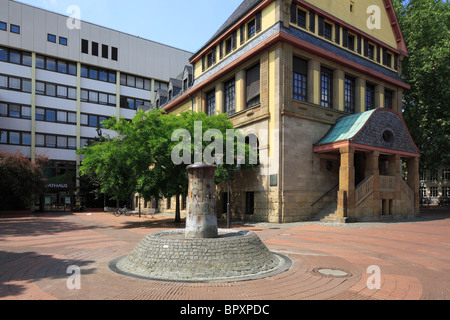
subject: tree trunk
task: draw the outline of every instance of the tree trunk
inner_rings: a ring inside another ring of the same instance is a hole
[[[180,196],[178,193],[176,196],[176,205],[175,222],[177,223],[181,222],[180,204]]]

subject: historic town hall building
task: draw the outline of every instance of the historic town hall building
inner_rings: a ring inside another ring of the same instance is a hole
[[[231,189],[231,209],[234,219],[286,222],[323,219],[327,221],[366,221],[414,216],[419,212],[419,179],[418,172],[420,152],[415,145],[402,118],[402,93],[410,88],[401,78],[402,62],[409,55],[392,4],[390,0],[329,1],[317,0],[245,0],[205,45],[191,57],[189,66],[180,71],[180,76],[169,82],[168,90],[160,90],[156,95],[156,104],[170,113],[192,110],[209,114],[228,113],[235,127],[247,134],[257,136],[261,164],[254,171],[237,173]],[[219,215],[225,212],[226,185],[219,185],[216,210]],[[159,205],[162,210],[170,209],[170,199]]]

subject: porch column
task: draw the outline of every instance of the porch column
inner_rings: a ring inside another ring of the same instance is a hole
[[[415,208],[414,213],[415,215],[419,214],[420,210],[419,186],[420,185],[419,170],[419,158],[410,158],[408,159],[407,160],[407,183],[410,188],[414,191],[414,196],[415,202],[414,206]]]
[[[401,164],[402,164],[400,155],[393,155],[388,158],[388,175],[391,176],[396,176],[395,191],[393,195],[393,203],[392,210],[391,214],[396,214],[400,213],[398,209],[399,209],[399,202],[401,199],[401,184],[402,175]]]
[[[380,216],[382,212],[380,192],[380,183],[379,160],[379,152],[377,151],[366,152],[366,166],[365,177],[373,176],[373,203],[372,201],[373,206],[372,208],[374,217]]]
[[[346,146],[340,149],[341,163],[339,177],[338,203],[336,212],[337,216],[343,219],[352,216],[355,204],[355,173],[354,160],[355,148]]]

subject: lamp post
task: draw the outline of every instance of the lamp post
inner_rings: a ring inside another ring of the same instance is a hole
[[[231,173],[240,171],[241,167],[242,158],[241,157],[237,157],[237,167],[236,169],[230,168],[224,168],[227,172],[227,229],[231,229],[231,224],[230,205],[230,179]],[[222,158],[223,160],[224,155],[222,154],[217,154],[216,157],[217,161],[216,162],[219,167],[223,164]]]

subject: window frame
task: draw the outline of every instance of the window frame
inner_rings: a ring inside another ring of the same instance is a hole
[[[209,116],[215,115],[216,113],[216,94],[215,89],[212,90],[206,93],[206,114]]]
[[[224,112],[229,114],[230,115],[234,114],[236,111],[236,92],[235,79],[233,78],[224,83]]]
[[[356,82],[355,78],[346,75],[345,77],[344,84],[344,111],[348,113],[353,114],[356,112]]]
[[[48,33],[47,36],[47,42],[55,43],[56,45],[57,36],[53,34]]]
[[[12,24],[10,24],[10,32],[15,34],[19,34],[21,33],[20,26]]]
[[[321,80],[320,79],[321,87],[321,106],[329,109],[333,109],[333,75],[334,71],[331,69],[322,66],[320,74]]]

